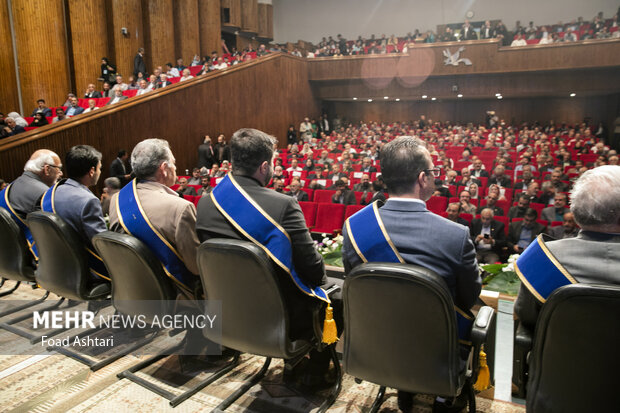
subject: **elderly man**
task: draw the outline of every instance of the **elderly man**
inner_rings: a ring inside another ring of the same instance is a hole
[[[123,95],[123,93],[121,89],[115,89],[114,92],[114,97],[110,99],[106,106],[114,104],[124,100],[128,98],[128,97]]]
[[[179,186],[176,190],[176,193],[181,197],[183,197],[183,195],[188,195],[193,196],[197,195],[195,188],[191,186],[188,186],[188,182],[187,178],[183,177],[182,177],[178,179],[178,182]],[[207,176],[207,180],[209,179]]]
[[[500,186],[500,187],[509,188],[511,187],[511,181],[509,177],[505,175],[505,167],[501,165],[497,165],[495,169],[493,175],[489,178],[488,185],[496,184]]]
[[[473,219],[471,227],[471,237],[476,247],[477,260],[489,264],[498,262],[502,253],[502,249],[506,244],[505,224],[494,219],[494,214],[492,208],[485,208],[481,210],[479,219]]]
[[[562,174],[560,171],[554,170],[551,175],[551,181],[550,179],[551,184],[555,187],[557,193],[558,192],[564,192],[568,191],[569,187],[569,185],[564,182],[562,182]]]
[[[554,206],[547,207],[542,210],[541,215],[541,219],[546,220],[550,223],[554,221],[563,221],[563,216],[566,211],[567,199],[567,194],[559,192],[555,194],[554,201]]]
[[[16,135],[20,133],[25,132],[25,128],[21,126],[17,125],[14,119],[10,117],[6,117],[8,118],[5,118],[5,122],[6,126],[4,126],[0,132],[0,138],[8,137]]]
[[[552,291],[543,294],[532,286],[540,285],[547,281],[555,284],[584,283],[619,285],[618,266],[620,259],[620,196],[617,188],[620,188],[620,166],[601,166],[585,173],[577,180],[571,193],[571,211],[576,222],[582,228],[577,237],[547,242],[540,236],[517,261],[515,268],[520,278],[527,281],[521,284],[521,288],[515,304],[515,312],[522,324],[533,331],[542,305]],[[558,269],[550,272],[548,264]],[[565,274],[571,275],[571,282]],[[550,254],[544,253],[545,248]]]
[[[139,96],[149,92],[153,90],[152,89],[149,85],[145,79],[141,79],[139,83],[139,88],[137,92],[136,91],[136,96]]]
[[[109,177],[104,180],[104,184],[103,193],[101,199],[102,212],[104,216],[109,215],[109,209],[111,197],[121,189],[121,182],[118,178],[114,177]]]
[[[88,84],[86,91],[85,90],[84,98],[88,99],[93,98],[100,98],[102,97],[100,92],[95,89],[95,85],[91,83],[92,84]]]
[[[382,175],[388,188],[390,197],[377,213],[373,206],[368,206],[349,218],[344,227],[343,261],[346,272],[366,261],[371,252],[378,262],[404,262],[428,268],[444,279],[456,306],[465,312],[471,308],[479,295],[481,283],[474,247],[467,228],[434,214],[427,209],[425,204],[435,190],[434,175],[439,174],[439,169],[434,167],[430,154],[420,139],[409,137],[399,137],[384,146],[381,152]],[[405,411],[411,408],[412,394],[399,392],[399,407]],[[371,245],[366,241],[371,239],[375,242]],[[372,228],[384,228],[374,232]],[[383,251],[383,255],[377,255],[377,251]],[[370,220],[374,220],[375,224],[369,225]]]
[[[287,195],[289,195],[295,198],[299,201],[307,201],[309,200],[308,195],[305,191],[301,190],[301,184],[299,180],[297,179],[293,179],[289,186],[290,190]]]
[[[566,212],[563,217],[562,225],[555,226],[548,229],[547,234],[555,239],[559,239],[572,238],[577,236],[579,232],[579,228],[578,228],[574,218],[574,214],[571,212]]]
[[[333,159],[329,158],[329,154],[327,150],[323,150],[320,155],[319,159],[318,159],[314,162],[316,163],[314,164],[327,166],[333,163],[334,161]]]
[[[489,193],[486,198],[487,203],[483,206],[479,206],[476,211],[477,215],[481,213],[483,209],[488,208],[492,210],[494,216],[504,216],[504,210],[500,207],[496,205],[498,200],[498,193]]]
[[[203,241],[213,238],[248,239],[266,249],[276,257],[286,255],[287,259],[281,259],[279,265],[273,265],[283,290],[284,298],[288,305],[292,339],[305,336],[312,331],[312,311],[317,305],[331,300],[320,286],[327,284],[322,256],[315,249],[300,206],[294,198],[265,188],[272,176],[275,138],[255,129],[241,129],[234,133],[231,140],[232,174],[227,175],[212,192],[211,196],[201,198],[198,207],[198,220],[196,226],[199,239]],[[307,376],[308,384],[317,384],[324,381],[324,376],[329,366],[329,352],[312,352]],[[339,329],[342,324],[340,307],[334,306],[334,316]],[[274,225],[270,236],[264,231],[264,223]],[[291,277],[290,273],[296,273],[296,277]],[[290,265],[281,263],[289,261]]]
[[[483,162],[479,159],[476,159],[472,164],[470,169],[471,169],[471,175],[474,177],[484,177],[488,178],[489,174],[484,168]]]
[[[96,100],[94,99],[89,99],[88,102],[89,107],[85,109],[83,113],[88,113],[98,109],[98,108],[96,105]]]
[[[367,192],[371,190],[372,188],[369,175],[367,173],[363,173],[359,183],[355,184],[353,188],[354,191],[363,192]]]
[[[335,182],[342,178],[348,178],[348,174],[341,172],[339,163],[333,163],[331,167],[331,172],[328,176],[328,179],[330,179]]]
[[[447,216],[446,218],[449,220],[465,226],[469,228],[470,224],[468,221],[460,217],[459,215],[461,212],[461,204],[458,202],[454,202],[449,204],[446,210]]]
[[[459,194],[459,201],[461,205],[461,212],[466,213],[474,215],[476,214],[476,206],[472,203],[471,202],[471,195],[469,191],[465,190]]]
[[[546,227],[536,221],[538,215],[535,209],[529,208],[525,212],[523,220],[511,222],[509,226],[507,245],[510,253],[520,253],[543,231]]]
[[[461,171],[461,180],[459,183],[460,186],[469,187],[470,183],[474,183],[480,186],[481,184],[480,180],[476,179],[476,178],[471,176],[471,174],[470,170],[466,167],[463,167]]]
[[[104,220],[100,201],[88,188],[96,185],[101,174],[101,164],[102,154],[93,147],[86,145],[76,145],[71,148],[65,158],[65,166],[68,178],[59,182],[45,192],[41,201],[41,207],[43,211],[56,213],[75,230],[81,239],[89,255],[89,264],[92,280],[97,281],[109,280],[105,267],[100,259],[93,253],[94,249],[91,243],[92,238],[97,234],[108,229]]]
[[[370,157],[364,157],[362,160],[361,172],[370,173],[377,172],[377,171],[376,167],[372,166],[372,161]]]
[[[175,279],[175,286],[183,297],[194,298],[199,295],[200,287],[196,257],[199,242],[195,232],[196,212],[194,204],[182,198],[169,188],[177,180],[175,159],[167,141],[160,139],[148,139],[136,144],[131,155],[131,165],[136,178],[111,199],[110,229],[116,232],[129,233],[143,241],[153,252]]]

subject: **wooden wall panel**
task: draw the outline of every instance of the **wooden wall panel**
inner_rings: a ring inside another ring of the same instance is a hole
[[[228,9],[229,17],[229,22],[222,22],[222,26],[232,29],[237,29],[241,28],[242,23],[241,10],[241,0],[221,0],[220,3],[222,9]]]
[[[176,52],[175,56],[183,58],[186,65],[190,64],[195,54],[201,54],[200,45],[199,19],[198,0],[177,0],[173,2],[174,29],[175,47]]]
[[[104,0],[68,0],[68,6],[72,48],[72,56],[75,77],[74,82],[75,92],[78,97],[82,96],[86,89],[88,84],[92,83],[99,87],[97,80],[100,76],[100,58],[109,56],[105,4]]]
[[[239,51],[246,49],[250,44],[254,50],[257,50],[259,46],[260,42],[256,39],[252,39],[245,36],[238,35],[237,38],[236,46]]]
[[[36,100],[40,98],[45,99],[49,106],[58,106],[65,102],[66,95],[70,90],[70,75],[64,18],[64,0],[39,1],[13,0],[11,4],[16,40],[21,86],[21,93],[25,112],[30,112],[36,105]]]
[[[273,40],[273,6],[270,4],[258,3],[258,37],[264,39],[269,40]]]
[[[241,0],[241,31],[254,34],[258,33],[258,0]]]
[[[198,0],[199,14],[199,25],[201,56],[210,55],[212,51],[216,51],[220,55],[222,54],[221,39],[220,0]]]
[[[101,181],[107,176],[108,168],[120,148],[131,150],[136,143],[146,138],[158,137],[168,139],[177,160],[178,171],[190,169],[197,163],[197,148],[206,133],[214,137],[222,132],[228,140],[232,133],[242,127],[258,128],[277,137],[281,146],[286,145],[286,131],[290,123],[298,123],[306,116],[319,116],[318,102],[314,99],[308,82],[306,62],[301,59],[278,53],[184,82],[89,113],[75,117],[62,123],[46,126],[0,142],[0,176],[6,180],[12,180],[22,172],[24,163],[33,151],[39,148],[48,148],[62,155],[71,146],[80,143],[93,145],[103,153],[104,172]]]
[[[142,0],[143,23],[146,54],[145,59],[146,61],[147,71],[152,72],[156,66],[163,66],[168,62],[172,63],[176,61],[175,47],[173,9],[172,0]]]
[[[433,65],[432,76],[447,76],[489,73],[505,73],[508,69],[512,72],[568,69],[600,67],[620,67],[620,39],[596,40],[588,40],[577,43],[563,43],[548,45],[540,45],[517,48],[499,47],[498,40],[491,40],[422,44],[416,45],[414,50],[428,52]],[[360,79],[365,77],[364,68],[377,62],[386,62],[396,66],[403,56],[396,54],[391,55],[351,56],[335,58],[316,58],[309,62],[310,80]],[[464,51],[460,54],[460,58],[471,59],[472,65],[466,66],[462,63],[457,66],[445,65],[443,52],[447,49],[455,54],[459,47],[464,47]]]
[[[110,59],[112,63],[116,64],[118,72],[123,75],[125,80],[133,73],[133,61],[138,49],[145,46],[142,15],[142,6],[140,0],[107,0],[106,5],[106,9],[108,20],[108,35],[110,51]],[[126,35],[121,34],[121,28],[125,27],[129,33]],[[152,68],[147,66],[147,71],[152,71]]]
[[[0,47],[0,110],[6,114],[12,111],[20,112],[14,57],[14,51],[10,27],[10,22],[8,6],[6,1],[0,1],[0,43],[3,47]],[[28,102],[25,109],[28,110],[33,103]]]

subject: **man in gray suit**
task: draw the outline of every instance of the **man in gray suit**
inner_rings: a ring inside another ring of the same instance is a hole
[[[571,193],[572,204],[571,210],[577,223],[582,228],[577,237],[552,241],[545,243],[550,252],[564,269],[569,274],[578,282],[583,283],[620,285],[620,276],[618,276],[618,266],[620,262],[620,194],[620,166],[606,165],[585,172],[576,182]],[[533,330],[543,303],[530,291],[526,285],[522,284],[515,305],[515,312],[523,325]],[[540,273],[533,276],[545,277],[547,273]]]
[[[578,228],[574,219],[574,214],[571,212],[566,212],[563,217],[562,225],[558,225],[553,227],[549,227],[547,231],[548,235],[549,235],[555,239],[559,239],[572,238],[577,236],[579,232],[579,228]]]
[[[88,188],[96,185],[101,173],[101,162],[102,154],[91,146],[85,145],[76,145],[70,149],[65,158],[65,163],[68,179],[59,182],[54,195],[54,206],[56,213],[76,231],[88,248],[92,249],[91,240],[94,235],[107,230],[103,215],[100,201]]]
[[[546,220],[550,223],[554,221],[562,221],[563,216],[566,211],[565,207],[567,203],[567,194],[559,192],[555,194],[554,201],[554,206],[547,207],[542,210],[541,215],[541,219]]]
[[[40,200],[43,194],[62,177],[62,164],[58,155],[50,150],[45,149],[41,149],[34,152],[24,167],[24,173],[21,175],[11,184],[8,197],[9,203],[21,218],[26,218],[27,214],[36,210],[40,209]]]

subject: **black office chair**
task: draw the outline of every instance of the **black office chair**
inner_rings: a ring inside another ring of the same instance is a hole
[[[165,273],[159,260],[145,244],[133,236],[111,232],[104,232],[93,237],[93,244],[104,261],[112,281],[112,302],[115,308],[119,313],[136,316],[143,315],[149,324],[156,315],[172,314],[175,310],[173,306],[177,294],[171,280]],[[153,382],[145,380],[134,374],[161,359],[170,355],[181,349],[185,343],[184,341],[178,344],[174,345],[118,374],[119,379],[126,378],[168,399],[173,407],[184,401],[232,369],[237,360],[217,371],[181,394],[176,394]],[[138,347],[147,343],[143,342]]]
[[[456,319],[453,301],[443,279],[431,271],[414,265],[385,263],[368,263],[355,268],[345,279],[343,294],[345,314],[344,348],[343,363],[345,372],[357,378],[380,384],[380,389],[370,411],[375,413],[382,403],[386,386],[407,392],[430,394],[451,399],[466,391],[468,395],[470,412],[475,412],[475,399],[472,385],[477,377],[479,352],[494,319],[493,308],[483,307],[479,310],[471,334],[472,347],[470,351],[468,363],[461,361],[461,350],[458,340]]]
[[[0,297],[6,296],[13,293],[19,286],[22,282],[35,283],[35,271],[36,267],[33,256],[29,250],[25,236],[8,211],[0,207],[0,273],[3,285],[5,279],[17,282],[12,288],[6,291],[0,292]],[[49,295],[49,291],[40,298],[29,303],[15,307],[0,313],[1,317],[17,312],[43,302]]]
[[[321,344],[321,329],[318,322],[318,316],[321,305],[317,303],[316,307],[313,333],[306,339],[291,340],[289,316],[279,279],[271,259],[263,250],[251,242],[227,239],[211,239],[201,245],[198,252],[198,264],[203,286],[208,300],[220,300],[222,305],[221,337],[214,336],[212,330],[205,328],[204,333],[207,338],[231,349],[266,357],[266,361],[260,370],[241,387],[220,404],[214,411],[224,410],[264,377],[273,357],[296,361],[314,348],[325,351],[330,351],[338,379],[330,394],[317,411],[323,412],[333,404],[340,390],[341,373],[333,346],[326,347]]]
[[[576,284],[562,287],[553,292],[544,305],[539,316],[533,341],[533,348],[529,360],[529,380],[527,384],[526,408],[528,412],[536,413],[549,412],[607,412],[618,411],[618,401],[616,393],[620,387],[620,357],[617,353],[620,342],[620,287],[598,285]]]

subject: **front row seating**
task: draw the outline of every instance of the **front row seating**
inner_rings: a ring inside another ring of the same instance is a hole
[[[343,365],[345,372],[359,379],[367,380],[380,385],[379,393],[370,411],[375,413],[380,406],[387,386],[408,392],[430,394],[447,398],[455,397],[465,391],[468,396],[470,412],[475,412],[475,399],[472,385],[477,378],[480,347],[485,341],[494,320],[493,308],[483,307],[479,310],[471,334],[472,347],[467,364],[461,360],[461,350],[458,339],[456,318],[453,301],[443,279],[433,272],[418,266],[406,264],[378,263],[368,263],[355,268],[345,280],[343,293],[345,320]]]
[[[522,369],[513,371],[513,381],[516,376],[523,386],[527,380],[526,408],[528,412],[536,413],[553,412],[605,412],[618,411],[618,402],[616,392],[620,386],[620,357],[617,352],[620,341],[620,287],[585,284],[575,284],[562,287],[553,292],[542,307],[534,334],[520,327],[515,336],[515,357],[521,356],[521,362],[516,365]],[[527,355],[531,349],[529,360],[529,375],[524,374],[528,370]]]

